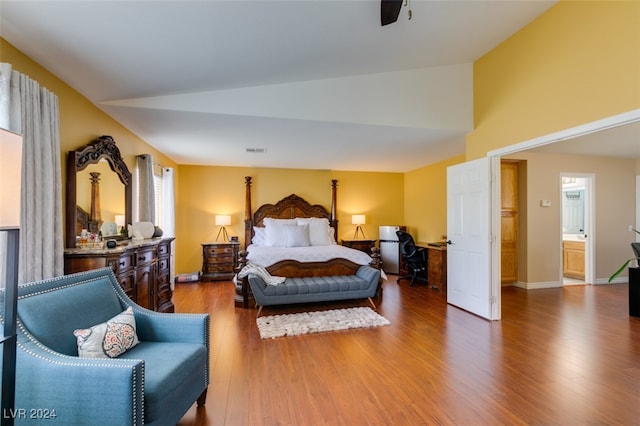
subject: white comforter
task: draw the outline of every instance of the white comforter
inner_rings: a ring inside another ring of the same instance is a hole
[[[255,264],[267,267],[281,260],[290,259],[302,262],[323,262],[335,258],[344,258],[360,265],[369,265],[372,259],[369,255],[361,251],[335,244],[333,245],[301,247],[274,247],[251,245],[248,248],[248,261]]]

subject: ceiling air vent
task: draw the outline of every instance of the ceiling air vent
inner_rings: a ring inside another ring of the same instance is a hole
[[[266,152],[266,149],[264,148],[251,148],[249,147],[244,149],[248,153],[262,154]]]

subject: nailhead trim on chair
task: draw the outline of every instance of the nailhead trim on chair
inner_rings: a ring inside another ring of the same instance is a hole
[[[18,297],[18,300],[42,294],[44,294],[66,288],[74,287],[79,285],[83,285],[89,283],[96,282],[103,279],[103,277],[99,277],[101,278],[96,278],[69,284],[65,286],[53,288],[23,295]],[[21,287],[26,288],[39,284],[48,283],[56,281],[65,277],[58,277],[44,281],[37,283],[32,283],[24,285],[21,285]]]
[[[145,375],[146,363],[142,363],[141,376],[142,381],[141,390],[142,393],[140,398],[141,400],[141,407],[144,407],[144,403],[145,387],[144,389],[145,381]],[[137,397],[137,393],[135,392],[136,386],[136,377],[134,374],[133,387],[133,398],[134,402],[133,407],[133,413],[134,425],[136,424],[137,412],[137,403],[136,405]],[[140,414],[141,420],[141,424],[144,424],[144,408]]]

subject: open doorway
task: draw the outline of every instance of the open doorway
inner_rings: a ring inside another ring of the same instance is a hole
[[[593,258],[594,253],[592,242],[595,236],[594,223],[594,212],[593,175],[577,174],[561,174],[561,228],[562,242],[561,258],[562,272],[561,279],[562,285],[573,285],[589,283],[593,283],[592,266],[595,262]]]
[[[637,130],[640,125],[640,108],[628,112],[605,118],[554,133],[542,136],[488,152],[487,156],[493,158],[499,158],[519,152],[548,146],[558,147],[556,152],[565,154],[578,153],[582,155],[588,151],[595,155],[605,155],[609,157],[628,158],[633,155],[638,158]],[[499,244],[492,244],[491,266],[492,270],[491,285],[496,298],[494,305],[498,308],[494,318],[499,320],[501,316],[500,273],[501,248]],[[501,239],[500,220],[500,196],[493,196],[491,202],[492,229],[497,231],[497,241]],[[595,265],[593,261],[585,271],[585,279],[595,284]],[[590,232],[588,250],[595,251],[596,244],[594,232]],[[492,194],[499,194],[500,179],[494,179],[491,184],[492,188]],[[499,161],[494,163],[492,170],[493,176],[499,176]],[[614,141],[616,143],[603,143],[603,140]],[[594,255],[585,254],[592,260]],[[524,262],[524,268],[528,266],[529,262]],[[640,190],[636,189],[638,196],[640,196]],[[637,185],[640,189],[640,178]],[[578,140],[578,144],[571,143]],[[640,214],[636,220],[640,221]]]

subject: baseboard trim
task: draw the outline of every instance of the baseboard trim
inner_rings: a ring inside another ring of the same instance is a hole
[[[514,287],[520,288],[528,290],[549,288],[553,288],[566,287],[574,285],[590,285],[585,283],[565,284],[558,281],[542,282],[530,283],[520,281],[512,283]],[[608,282],[608,278],[602,278],[596,279],[595,285],[622,284],[628,284],[628,277],[618,277],[610,283]]]
[[[544,282],[530,283],[518,281],[519,282],[513,283],[515,287],[521,288],[529,290],[537,289],[552,288],[563,287],[562,283],[558,281]]]
[[[596,284],[600,285],[602,284],[606,285],[607,284],[628,284],[628,277],[617,277],[611,282],[609,282],[608,278],[602,278],[596,279],[595,285]]]

